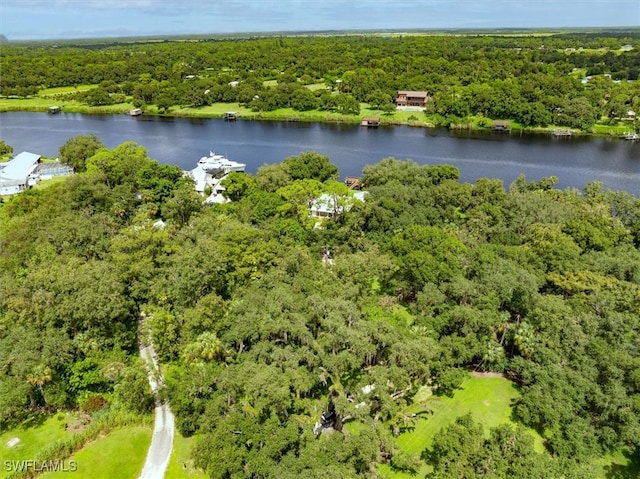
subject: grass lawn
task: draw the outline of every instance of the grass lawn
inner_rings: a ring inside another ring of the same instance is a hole
[[[216,104],[201,107],[199,108],[181,108],[177,106],[172,107],[169,111],[169,114],[174,114],[192,117],[222,117],[225,112],[233,111],[238,113],[242,117],[246,117],[256,115],[249,108],[243,107],[236,103],[214,103]],[[145,111],[148,109],[145,106]]]
[[[58,177],[54,177],[49,180],[43,180],[41,181],[37,184],[32,187],[34,189],[44,189],[51,186],[56,184],[65,182],[70,176],[56,176]]]
[[[59,102],[54,99],[45,97],[33,97],[29,98],[0,98],[0,112],[17,111],[37,111],[46,112],[50,106],[56,105],[61,107],[63,113],[105,114],[123,113],[127,113],[133,108],[133,104],[127,103],[92,107],[76,101],[65,101]]]
[[[434,436],[444,427],[454,422],[458,417],[471,413],[475,421],[483,424],[488,435],[489,429],[505,423],[514,424],[510,418],[511,414],[511,402],[518,397],[518,393],[513,383],[506,379],[498,377],[475,377],[469,376],[452,398],[431,396],[423,394],[412,408],[419,408],[421,402],[433,411],[433,415],[428,415],[418,422],[414,430],[401,434],[397,439],[397,445],[405,452],[419,456],[424,449],[431,446]],[[378,471],[383,478],[398,479],[424,477],[430,469],[425,463],[416,476],[392,470],[388,465],[379,466]],[[532,431],[535,437],[535,448],[539,453],[543,450],[542,438]]]
[[[79,85],[75,87],[73,86],[46,88],[39,91],[38,94],[40,96],[48,96],[85,91],[98,87],[97,86],[99,85],[96,84],[92,85]]]
[[[176,431],[174,438],[172,454],[170,460],[167,471],[165,475],[165,479],[180,479],[184,478],[197,479],[204,479],[207,477],[204,472],[194,467],[191,457],[191,451],[194,445],[195,437],[185,438]]]
[[[81,104],[76,102],[64,102],[60,103],[51,98],[35,97],[31,97],[29,98],[4,98],[0,99],[0,111],[46,111],[51,106],[56,105],[60,106],[67,105],[71,105],[72,103]]]
[[[66,425],[70,422],[74,420],[74,415],[66,413],[59,413],[54,416],[39,415],[25,421],[17,426],[2,432],[0,435],[0,458],[4,461],[17,461],[34,459],[41,450],[53,443],[59,440],[71,437],[72,433],[66,430]],[[9,473],[0,467],[0,478],[5,477]],[[19,441],[15,441],[16,437]]]
[[[71,476],[96,479],[136,479],[141,472],[151,440],[152,432],[151,427],[137,426],[132,426],[115,430],[106,436],[98,439],[88,444],[82,449],[65,461],[65,465],[68,466],[68,461],[72,460],[76,461],[77,471],[73,473],[59,471],[39,475],[41,479],[67,478]]]
[[[622,479],[640,478],[640,450],[633,456],[627,451],[618,451],[617,453],[606,456],[596,461],[594,465],[594,477],[601,479],[617,478]]]
[[[512,382],[506,379],[497,377],[469,377],[463,384],[462,388],[456,392],[452,398],[431,396],[425,403],[435,412],[418,423],[413,431],[399,436],[397,442],[400,447],[407,452],[414,454],[420,454],[425,448],[430,446],[435,435],[440,429],[454,422],[456,418],[472,412],[474,420],[483,424],[487,433],[490,428],[506,423],[511,423],[511,401],[518,397],[518,393]]]
[[[317,83],[305,85],[306,88],[312,91],[318,90],[322,90],[327,89],[327,87],[326,83],[322,82],[323,83]]]

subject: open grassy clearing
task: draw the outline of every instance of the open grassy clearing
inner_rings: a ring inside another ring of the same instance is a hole
[[[18,461],[34,459],[40,451],[57,441],[71,437],[74,434],[65,427],[76,419],[74,415],[67,413],[59,413],[54,416],[36,415],[17,426],[0,433],[0,458],[4,461]],[[8,473],[4,468],[0,468],[0,478],[6,477]]]
[[[181,479],[185,478],[196,479],[204,479],[207,477],[205,473],[195,467],[191,458],[191,452],[195,442],[195,437],[185,438],[178,432],[176,431],[173,444],[173,449],[167,471],[165,475],[165,479]]]
[[[410,454],[419,456],[425,449],[431,446],[434,437],[442,428],[455,422],[456,418],[471,413],[475,421],[483,424],[486,434],[492,428],[505,423],[515,425],[511,419],[511,403],[519,395],[513,383],[506,379],[498,377],[475,377],[469,376],[464,382],[461,389],[456,392],[452,398],[431,396],[427,390],[421,391],[414,405],[410,407],[410,411],[417,411],[425,406],[432,410],[433,414],[424,416],[412,431],[402,433],[397,439],[397,445],[404,451]],[[383,478],[394,479],[405,479],[425,476],[430,471],[430,467],[425,464],[416,475],[395,471],[389,465],[380,466],[379,472]],[[532,431],[535,439],[535,448],[539,453],[544,450],[541,436]]]
[[[56,105],[61,106],[74,105],[72,104],[81,105],[79,102],[70,102],[56,103],[52,98],[34,97],[28,98],[0,98],[0,111],[46,111],[51,106]]]
[[[232,111],[238,113],[242,117],[247,117],[255,114],[248,108],[244,107],[237,103],[217,103],[210,105],[197,108],[182,108],[178,106],[173,106],[168,113],[182,116],[197,117],[221,117],[225,114],[223,113]],[[145,107],[145,113],[149,110]]]
[[[640,453],[636,453],[635,458],[626,451],[619,451],[616,453],[604,457],[594,462],[594,477],[598,479],[625,479],[640,478]]]
[[[327,87],[326,83],[322,82],[324,83],[317,83],[305,85],[305,87],[312,91],[318,90],[322,90],[327,89]]]
[[[430,447],[435,436],[441,429],[455,422],[456,418],[471,413],[475,421],[483,424],[487,436],[490,429],[503,424],[515,425],[511,418],[511,402],[520,396],[515,386],[510,380],[498,377],[470,377],[464,381],[461,389],[456,392],[452,398],[432,396],[427,388],[422,389],[416,396],[416,401],[409,409],[416,412],[425,405],[434,412],[430,415],[426,415],[419,421],[414,430],[403,433],[397,438],[397,445],[405,452],[419,456],[425,449]],[[628,478],[640,477],[640,457],[635,458],[622,451],[594,461],[593,467],[593,478],[602,479],[613,477]],[[412,479],[424,477],[432,468],[425,463],[415,475],[392,469],[388,464],[379,466],[378,471],[383,479]],[[540,454],[545,451],[542,437],[533,430],[528,430],[534,436],[534,449]]]
[[[136,479],[141,472],[151,440],[152,432],[151,427],[133,426],[119,429],[89,444],[68,459],[65,464],[70,460],[76,461],[77,471],[73,473],[74,477],[79,477],[97,479]],[[42,474],[40,478],[45,479],[68,478],[70,473],[59,471]]]
[[[31,98],[4,98],[0,99],[0,112],[15,111],[27,111],[46,112],[50,106],[60,106],[63,113],[103,114],[128,113],[134,106],[130,103],[125,103],[103,106],[97,106],[93,107],[76,101],[69,101],[57,102],[53,99],[44,97],[33,97]]]
[[[87,91],[97,87],[97,83],[92,85],[82,85],[61,87],[47,88],[40,90],[38,93],[39,96],[52,96],[69,93],[74,93],[78,92]]]
[[[43,180],[41,181],[37,184],[32,187],[35,189],[44,189],[56,184],[65,182],[69,177],[70,176],[58,176],[52,178],[48,180]]]

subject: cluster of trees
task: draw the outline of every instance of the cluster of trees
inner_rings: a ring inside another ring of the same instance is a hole
[[[526,126],[555,124],[587,129],[602,117],[620,118],[629,109],[639,110],[638,75],[640,60],[640,46],[637,31],[623,35],[603,33],[586,38],[582,35],[529,36],[369,36],[270,38],[103,45],[74,45],[50,47],[39,45],[7,45],[0,56],[0,93],[4,96],[29,96],[46,87],[97,85],[95,89],[67,96],[91,105],[102,105],[132,101],[135,105],[154,104],[163,112],[175,105],[196,107],[219,102],[238,102],[260,111],[289,107],[301,111],[317,109],[356,115],[362,102],[384,111],[393,111],[393,100],[398,90],[426,90],[433,98],[428,113],[440,116],[439,122],[446,124],[469,115],[515,120]],[[599,76],[583,85],[580,75],[572,74],[576,70]],[[619,51],[624,44],[636,47],[628,51]],[[328,87],[312,90],[306,87],[312,84]]]
[[[33,410],[54,410],[64,408],[79,408],[94,412],[95,407],[124,407],[135,412],[148,412],[153,405],[144,367],[136,357],[139,302],[142,278],[135,271],[141,267],[130,261],[135,248],[130,242],[149,233],[150,227],[135,232],[129,229],[134,218],[140,215],[149,221],[161,212],[164,216],[183,220],[179,213],[189,201],[196,211],[201,207],[199,199],[179,168],[151,161],[141,146],[129,142],[109,151],[94,135],[70,140],[61,149],[59,157],[72,163],[81,173],[62,183],[41,191],[29,190],[2,203],[2,251],[0,258],[0,424],[20,419]],[[148,255],[140,253],[140,262],[152,261]]]
[[[16,418],[33,408],[81,407],[98,394],[107,405],[141,404],[141,373],[134,362],[137,318],[142,310],[166,371],[167,390],[181,433],[199,437],[193,458],[212,477],[370,477],[377,463],[388,463],[397,470],[414,471],[426,460],[440,477],[525,477],[524,471],[547,471],[546,477],[583,477],[595,458],[622,448],[637,452],[640,441],[640,201],[629,193],[605,191],[595,182],[581,190],[555,190],[553,177],[531,182],[520,176],[506,191],[500,180],[483,178],[472,184],[460,182],[457,168],[447,165],[428,166],[389,158],[365,168],[362,181],[369,193],[365,202],[353,201],[328,158],[310,151],[261,168],[255,175],[231,174],[225,184],[230,203],[204,208],[178,168],[150,161],[142,147],[129,142],[108,151],[96,139],[84,137],[65,144],[63,152],[87,169],[63,183],[17,195],[3,204],[0,297],[0,412],[3,418]],[[438,394],[452,394],[470,367],[504,374],[518,384],[521,395],[512,409],[519,423],[537,430],[544,439],[546,452],[534,453],[530,435],[521,429],[497,428],[488,438],[468,417],[442,432],[419,458],[398,449],[393,437],[416,424],[407,410],[420,386],[428,385]],[[308,216],[310,204],[323,192],[343,206],[319,227]],[[313,436],[314,424],[327,409],[336,413],[335,432]],[[152,225],[158,217],[167,221],[164,228]],[[75,143],[90,145],[84,156]]]

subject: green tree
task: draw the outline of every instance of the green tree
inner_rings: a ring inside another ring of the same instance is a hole
[[[137,186],[137,180],[140,170],[148,164],[149,159],[145,148],[133,142],[126,142],[111,150],[104,148],[97,150],[95,154],[87,160],[87,171],[91,173],[100,173],[104,175],[108,186],[112,188],[117,185],[126,184]]]
[[[59,158],[61,162],[72,166],[77,174],[86,170],[86,161],[95,154],[100,149],[105,147],[102,142],[95,134],[88,134],[86,135],[80,135],[70,138],[59,150]]]
[[[148,381],[146,370],[142,359],[138,358],[130,365],[124,368],[121,373],[121,378],[114,390],[117,400],[127,408],[132,411],[141,414],[147,414],[153,410],[154,400]]]
[[[0,140],[0,155],[9,155],[14,152],[13,151],[13,147],[7,144],[4,140]]]
[[[338,168],[330,162],[329,158],[314,151],[308,151],[296,156],[291,156],[285,159],[283,163],[286,167],[290,176],[294,180],[312,179],[321,182],[331,179],[337,179],[338,175]]]
[[[273,193],[280,188],[289,184],[292,180],[288,165],[285,162],[277,164],[264,164],[259,167],[255,178],[257,187],[262,190]]]
[[[170,220],[175,222],[180,227],[186,225],[192,216],[201,211],[203,207],[202,203],[202,199],[195,191],[191,185],[184,185],[174,191],[173,196],[166,201],[162,209],[163,215]]]
[[[244,196],[251,193],[251,192],[255,187],[256,181],[251,177],[243,173],[236,172],[232,172],[227,175],[227,177],[220,183],[225,189],[223,193],[224,196],[232,201],[239,201]]]

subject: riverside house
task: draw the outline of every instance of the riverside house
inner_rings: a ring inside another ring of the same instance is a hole
[[[395,101],[397,109],[418,110],[422,110],[425,108],[429,98],[427,91],[398,91]]]

